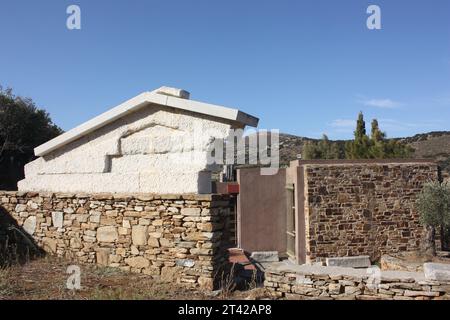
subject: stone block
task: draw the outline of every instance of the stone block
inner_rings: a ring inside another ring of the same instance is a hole
[[[36,217],[34,216],[30,216],[25,220],[23,224],[23,228],[28,234],[33,235],[36,229]]]
[[[264,262],[278,262],[279,260],[279,256],[277,251],[255,251],[254,253],[253,251],[250,257],[250,258],[256,261],[261,263]]]
[[[182,208],[181,211],[181,215],[186,216],[199,216],[201,212],[201,209],[199,208]]]
[[[353,257],[342,257],[326,258],[326,265],[329,266],[338,267],[359,268],[367,268],[371,266],[371,264],[369,256],[355,256]]]
[[[430,280],[441,281],[450,281],[450,264],[432,263],[425,263],[423,266],[424,272],[426,279]]]
[[[314,283],[312,279],[308,278],[303,275],[297,275],[296,280],[296,284],[303,285],[312,285]]]
[[[361,290],[357,287],[351,286],[346,286],[344,290],[345,294],[348,295],[356,295],[361,294]]]
[[[191,268],[195,265],[195,261],[191,259],[178,259],[180,260],[176,260],[176,265],[178,266]]]
[[[114,242],[118,239],[118,235],[116,227],[112,226],[106,226],[102,227],[97,228],[97,241],[100,242],[105,242],[110,243]]]
[[[82,248],[82,242],[80,238],[79,237],[74,235],[70,240],[70,247],[74,249],[78,249]]]
[[[125,228],[130,229],[131,227],[130,221],[128,220],[123,220],[122,227]]]
[[[175,280],[174,279],[178,278],[182,267],[177,266],[175,267],[174,267],[165,266],[161,268],[161,281],[166,282],[172,282]]]
[[[158,238],[150,237],[149,237],[148,241],[148,245],[153,248],[161,247],[160,246]]]
[[[57,241],[54,239],[49,238],[45,237],[44,239],[43,237],[42,244],[43,248],[46,252],[55,253],[56,253],[57,249]]]
[[[101,213],[95,212],[96,213],[92,213],[89,218],[89,221],[93,223],[100,223],[101,215]]]
[[[107,266],[109,265],[109,261],[110,249],[106,248],[98,248],[96,252],[96,260],[97,264],[103,266]]]
[[[131,247],[131,254],[134,255],[139,255],[139,251],[137,247],[133,245]]]
[[[25,204],[17,204],[15,208],[15,211],[19,213],[20,212],[25,212],[27,209],[27,205]]]
[[[329,283],[328,290],[329,294],[334,295],[342,294],[344,291],[344,287],[340,284],[335,284],[331,283],[330,285]]]
[[[139,246],[146,245],[147,243],[147,234],[148,236],[147,230],[147,226],[137,225],[132,227],[132,241],[134,245]]]
[[[435,297],[439,296],[439,292],[435,292],[419,291],[405,290],[404,295],[404,296],[409,297],[417,297],[421,296],[428,297]]]
[[[52,212],[52,225],[57,228],[62,228],[63,226],[64,216],[62,212]]]
[[[145,259],[144,257],[138,256],[139,257],[134,257],[126,259],[125,258],[125,263],[131,267],[133,268],[140,269],[149,267],[150,263],[149,260]]]

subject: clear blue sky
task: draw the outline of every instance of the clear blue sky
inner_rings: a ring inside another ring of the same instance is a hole
[[[390,136],[403,136],[434,130],[450,130],[450,0],[401,0],[391,1],[340,0],[272,0],[195,0],[191,1],[157,0],[50,0],[35,1],[15,0],[0,0],[0,85],[14,88],[15,93],[30,97],[40,106],[49,111],[55,123],[67,130],[142,92],[166,85],[183,88],[191,92],[192,99],[238,108],[260,118],[260,128],[276,128],[287,133],[315,137],[327,132],[331,138],[350,138],[354,120],[361,109],[369,122],[375,116]],[[80,5],[82,15],[82,30],[71,31],[66,28],[66,7],[71,4]],[[369,31],[366,26],[368,4],[380,5],[382,12],[382,30]]]

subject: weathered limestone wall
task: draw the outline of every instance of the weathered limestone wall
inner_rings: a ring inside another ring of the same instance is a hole
[[[333,267],[307,266],[288,266],[278,263],[266,268],[264,286],[275,296],[281,298],[306,300],[311,299],[336,300],[434,300],[450,300],[450,281],[432,281],[426,279],[423,273],[390,271],[383,271],[379,274],[367,272],[374,269],[357,269]]]
[[[211,193],[211,170],[217,170],[216,166],[208,165],[207,154],[215,139],[227,138],[233,125],[230,121],[156,105],[146,105],[140,109],[109,124],[30,163],[25,166],[25,179],[17,183],[20,191],[80,192],[93,193],[103,192],[120,193],[173,193],[177,194],[190,193]]]
[[[373,261],[380,258],[382,254],[416,250],[420,248],[424,228],[419,224],[419,215],[415,208],[416,196],[427,181],[439,179],[437,165],[433,163],[365,163],[363,164],[344,164],[336,165],[312,164],[304,166],[305,196],[305,206],[304,211],[306,228],[305,233],[307,261],[323,260],[327,257],[369,255]]]
[[[231,236],[227,232],[230,219],[229,198],[224,195],[140,195],[134,196],[126,195],[96,194],[98,195],[9,192],[0,192],[1,205],[4,209],[0,214],[10,214],[17,222],[18,226],[30,234],[38,245],[50,253],[84,263],[96,263],[129,271],[148,274],[156,278],[195,285],[210,289],[213,287],[213,279],[226,258],[225,249]]]

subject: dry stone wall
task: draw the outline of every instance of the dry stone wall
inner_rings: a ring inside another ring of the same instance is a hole
[[[304,166],[305,178],[305,193],[306,251],[307,261],[323,260],[327,257],[369,255],[372,261],[379,259],[382,254],[416,250],[420,248],[424,228],[419,224],[419,215],[415,208],[416,197],[425,182],[438,179],[438,172],[437,165],[433,163],[412,163],[375,163],[330,165],[316,164]]]
[[[287,266],[283,263],[273,264],[265,270],[265,280],[264,285],[275,297],[280,298],[304,300],[316,299],[323,300],[450,300],[450,281],[435,281],[427,280],[422,273],[411,272],[385,271],[378,273],[370,271],[374,269],[357,269],[333,267],[311,266]]]
[[[1,205],[3,209],[0,214],[9,215],[17,222],[18,227],[32,236],[38,246],[50,253],[84,263],[96,263],[104,266],[117,267],[127,271],[142,273],[164,280],[174,281],[212,289],[214,276],[226,259],[225,249],[228,245],[227,225],[230,220],[229,198],[225,195],[132,195],[103,194],[93,195],[11,192],[0,192]]]

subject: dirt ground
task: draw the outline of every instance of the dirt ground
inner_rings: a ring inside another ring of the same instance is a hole
[[[0,270],[0,300],[51,300],[56,299],[65,300],[69,299],[84,300],[176,300],[237,299],[259,299],[265,297],[265,290],[261,288],[245,291],[220,291],[214,292],[196,291],[174,283],[162,283],[146,275],[124,272],[118,269],[88,265],[81,265],[81,290],[69,290],[66,286],[67,279],[70,275],[66,273],[67,267],[72,264],[68,261],[53,257],[45,257],[29,262],[22,266],[14,266]]]

